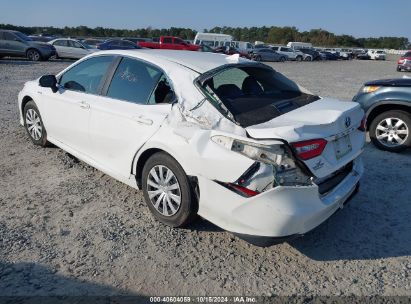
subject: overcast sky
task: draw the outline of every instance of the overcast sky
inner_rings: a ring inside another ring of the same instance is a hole
[[[30,1],[16,0],[0,0],[0,23],[29,26],[53,26],[60,27],[85,25],[91,27],[97,26],[132,29],[150,26],[154,28],[187,27],[199,30],[216,26],[279,26],[295,26],[302,31],[317,28],[322,28],[337,34],[348,34],[357,37],[401,36],[411,39],[411,0],[302,0],[281,0],[277,1],[261,0],[248,1],[212,0],[192,1],[174,0],[155,0],[143,1],[119,0],[114,1],[82,0],[59,1],[53,0]]]

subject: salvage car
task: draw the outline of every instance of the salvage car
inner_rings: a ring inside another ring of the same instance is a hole
[[[18,97],[20,121],[34,145],[44,146],[51,143],[131,187],[143,190],[145,201],[152,214],[161,222],[174,227],[186,226],[198,215],[256,245],[265,246],[302,235],[318,226],[343,206],[356,191],[363,171],[361,156],[365,140],[363,111],[358,103],[341,101],[316,96],[267,65],[241,58],[238,54],[230,56],[204,52],[152,50],[101,51],[83,58],[56,75],[46,75],[25,84]]]
[[[411,71],[411,51],[410,51],[401,56],[401,57],[397,62],[397,71]]]
[[[376,80],[365,83],[353,99],[353,101],[358,102],[367,114],[367,127],[371,140],[375,146],[382,150],[393,152],[399,152],[411,147],[411,137],[410,133],[411,127],[411,78],[400,78],[396,79],[388,79]]]

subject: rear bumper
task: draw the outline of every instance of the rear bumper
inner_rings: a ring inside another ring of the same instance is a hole
[[[358,158],[353,163],[352,171],[336,186],[324,195],[320,195],[318,185],[287,187],[277,187],[250,198],[244,198],[213,182],[199,177],[200,193],[199,215],[224,229],[252,242],[252,240],[263,240],[267,238],[272,243],[277,243],[304,234],[317,227],[343,206],[356,190],[363,171],[362,159]]]

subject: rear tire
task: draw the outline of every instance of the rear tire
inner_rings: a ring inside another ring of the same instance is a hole
[[[280,63],[281,61],[282,63],[286,61],[286,58],[285,57],[281,57],[280,59]]]
[[[256,56],[255,59],[255,61],[259,62],[263,61],[262,60],[261,56]]]
[[[297,56],[296,59],[296,61],[300,62],[304,59],[300,56]]]
[[[374,118],[369,127],[369,135],[374,145],[379,149],[392,152],[399,152],[404,150],[411,146],[411,137],[410,133],[411,129],[411,115],[406,112],[398,110],[391,110],[383,113]]]
[[[308,56],[307,56],[304,61],[312,61],[312,58]]]
[[[34,101],[30,100],[25,106],[23,111],[23,115],[24,125],[27,132],[34,145],[36,145],[44,147],[48,145],[47,137],[47,133],[45,128],[39,111]]]
[[[198,204],[189,180],[183,169],[177,161],[167,153],[160,152],[151,156],[144,165],[142,173],[142,185],[145,202],[156,219],[165,224],[174,227],[182,227],[187,225],[195,219],[198,209]]]
[[[398,71],[396,72],[401,72],[402,70],[398,65],[396,70]]]
[[[38,61],[42,60],[42,57],[39,51],[35,49],[29,49],[28,51],[27,49],[26,55],[27,59],[31,61]]]

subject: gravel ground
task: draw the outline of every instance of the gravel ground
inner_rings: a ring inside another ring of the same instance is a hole
[[[39,148],[32,145],[23,128],[18,124],[17,95],[24,82],[48,73],[56,73],[71,63],[59,61],[36,63],[14,60],[0,60],[0,177],[0,295],[116,295],[120,294],[149,295],[404,295],[411,296],[411,189],[411,153],[393,154],[382,152],[368,144],[363,155],[366,169],[359,193],[350,204],[321,226],[301,239],[268,248],[257,248],[242,241],[201,219],[188,229],[172,229],[154,221],[143,201],[142,194],[77,160],[57,148]],[[400,76],[395,70],[395,62],[350,61],[345,62],[296,63],[272,64],[275,68],[317,94],[349,100],[366,80]]]

